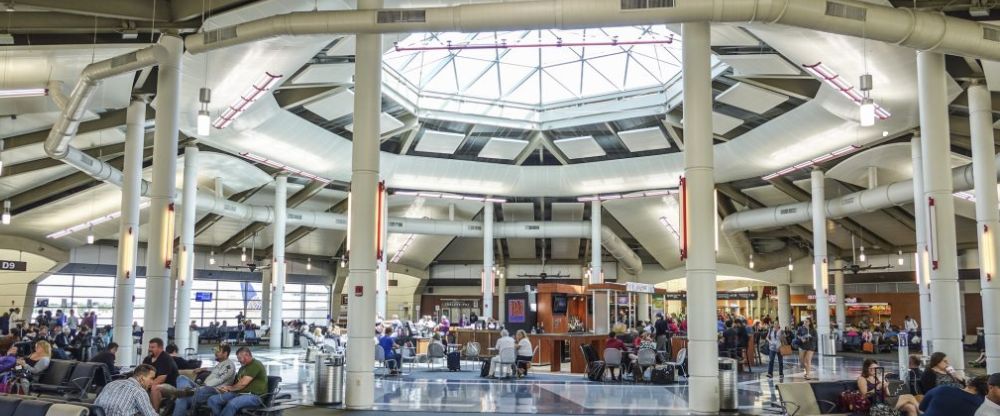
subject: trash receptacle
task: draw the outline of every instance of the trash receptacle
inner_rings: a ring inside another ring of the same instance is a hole
[[[836,355],[835,337],[831,334],[820,334],[819,337],[819,346],[821,355],[826,356],[831,356]]]
[[[189,344],[189,348],[193,348],[197,352],[199,347],[200,339],[200,331],[196,330],[192,330],[190,333]]]
[[[719,370],[719,386],[720,410],[737,410],[738,406],[737,369],[737,360],[730,358],[719,358],[718,368]]]
[[[909,350],[908,335],[905,331],[898,334],[898,345],[899,375],[900,379],[905,379],[903,375],[909,367],[908,363],[909,359]]]
[[[281,345],[282,348],[293,348],[293,333],[291,327],[283,327],[282,330],[283,337]]]
[[[342,355],[323,354],[319,354],[316,359],[314,381],[314,404],[340,404],[343,402],[344,390],[344,360]]]

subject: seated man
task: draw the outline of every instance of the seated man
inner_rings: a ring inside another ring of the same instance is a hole
[[[498,354],[492,358],[489,374],[490,377],[494,377],[496,370],[499,366],[501,351],[508,348],[516,351],[517,344],[514,338],[510,337],[508,330],[501,330],[500,334],[501,336],[497,341],[495,348]]]
[[[149,355],[143,360],[142,364],[147,364],[156,369],[156,376],[150,389],[150,397],[152,405],[155,409],[159,409],[164,394],[171,395],[176,391],[176,382],[178,375],[178,370],[175,362],[172,357],[165,353],[163,340],[159,338],[154,338],[149,341],[148,347]]]
[[[112,341],[108,346],[106,350],[95,355],[88,361],[93,362],[99,362],[105,364],[108,370],[110,375],[116,375],[119,373],[119,369],[115,364],[115,360],[119,345]]]
[[[258,360],[254,359],[249,347],[241,347],[237,352],[237,358],[242,366],[236,376],[236,383],[230,386],[224,385],[216,388],[217,393],[206,400],[214,416],[233,416],[241,409],[251,407],[261,407],[263,403],[260,397],[267,393],[267,376],[265,366]]]
[[[173,416],[184,416],[190,408],[206,402],[208,398],[218,393],[217,388],[221,386],[229,386],[234,382],[236,374],[235,364],[230,357],[231,350],[229,344],[222,344],[214,348],[214,353],[217,364],[210,370],[201,368],[194,371],[198,376],[193,380],[183,375],[178,377],[178,390],[173,412]],[[202,383],[198,382],[202,374],[207,374]]]
[[[107,416],[132,416],[136,415],[147,416],[157,416],[156,412],[151,405],[146,391],[153,383],[156,371],[152,366],[143,364],[135,368],[132,377],[111,382],[103,388],[93,404],[102,408]]]

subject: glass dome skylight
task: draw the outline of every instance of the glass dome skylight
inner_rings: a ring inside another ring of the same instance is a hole
[[[403,101],[416,108],[480,115],[535,119],[537,115],[530,114],[550,109],[578,105],[610,97],[623,98],[634,94],[660,91],[678,78],[681,70],[680,37],[662,25],[574,30],[543,30],[475,33],[420,33],[409,36],[384,55],[385,85]],[[497,112],[497,107],[504,107],[503,116]],[[461,102],[460,106],[444,100]]]

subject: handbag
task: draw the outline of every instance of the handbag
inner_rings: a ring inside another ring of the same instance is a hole
[[[867,396],[863,394],[858,390],[848,390],[841,393],[839,400],[839,409],[845,412],[857,414],[866,414],[871,406],[871,404]]]
[[[779,348],[779,353],[783,356],[788,356],[792,355],[792,348],[791,346],[786,344],[782,344]]]

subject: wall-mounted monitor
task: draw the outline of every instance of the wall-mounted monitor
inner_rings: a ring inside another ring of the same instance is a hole
[[[566,294],[552,294],[552,314],[566,314],[568,307],[568,300]]]

